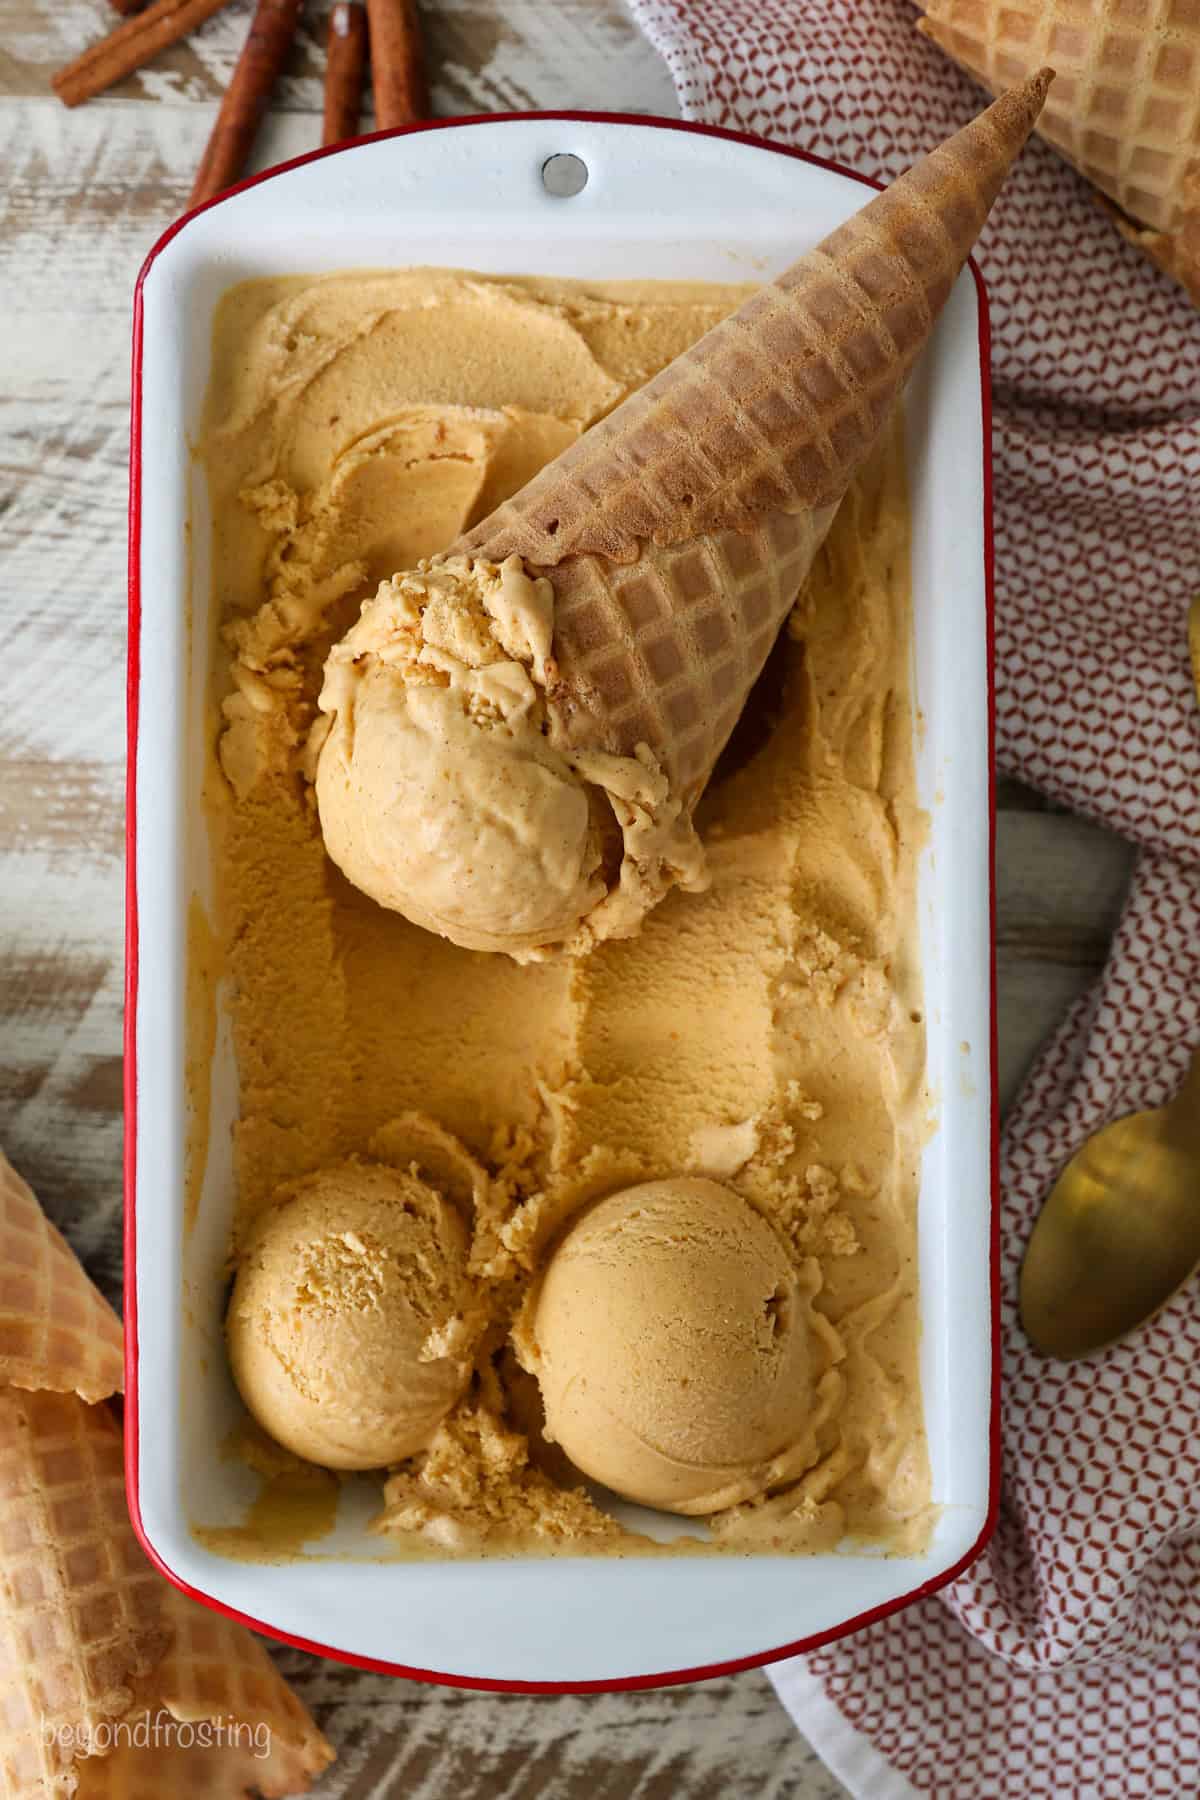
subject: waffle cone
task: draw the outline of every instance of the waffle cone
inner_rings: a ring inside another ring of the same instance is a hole
[[[1118,209],[1114,216],[1123,234],[1183,284],[1200,305],[1200,9],[1174,0],[1144,0],[1136,7],[1091,7],[1074,0],[923,0],[922,31],[993,92],[1022,79],[1044,62],[1053,63],[1057,78],[1036,129]]]
[[[254,1789],[271,1796],[303,1791],[333,1753],[251,1634],[184,1598],[155,1572],[136,1541],[126,1508],[121,1431],[103,1400],[121,1382],[120,1324],[11,1166],[0,1156],[0,1403],[0,1795],[13,1800],[75,1794],[121,1800],[178,1793],[232,1799]],[[226,1721],[217,1748],[138,1741],[137,1722],[167,1716],[180,1721]],[[228,1724],[240,1721],[247,1729],[234,1740]]]
[[[261,1643],[240,1625],[190,1602],[169,1585],[159,1584],[172,1643],[164,1659],[136,1687],[133,1704],[122,1722],[121,1741],[107,1754],[80,1764],[77,1800],[161,1800],[164,1795],[186,1795],[188,1800],[225,1800],[251,1792],[269,1800],[306,1791],[315,1777],[333,1760],[333,1752],[304,1707],[278,1673]],[[167,1720],[196,1727],[193,1733],[162,1729]],[[155,1746],[155,1727],[167,1743]]]
[[[0,1152],[0,1386],[75,1394],[94,1403],[120,1391],[123,1385],[122,1335],[119,1320],[90,1280],[64,1239],[44,1214],[33,1193]]]
[[[0,1736],[0,1765],[12,1795],[72,1793],[76,1748],[129,1709],[134,1678],[148,1672],[167,1647],[168,1635],[161,1614],[160,1582],[134,1540],[125,1510],[121,1435],[107,1407],[87,1405],[75,1395],[9,1389],[0,1394]]]
[[[515,554],[554,588],[554,640],[546,694],[553,732],[565,745],[632,755],[642,743],[655,753],[685,811],[695,804],[851,482],[875,446],[1008,170],[1034,125],[1051,76],[1047,69],[1010,93],[899,179],[596,426],[448,551],[500,562]]]

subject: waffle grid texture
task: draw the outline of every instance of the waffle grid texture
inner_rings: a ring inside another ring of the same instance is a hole
[[[597,747],[630,757],[643,742],[657,753],[672,787],[689,810],[695,804],[764,664],[781,624],[797,597],[837,509],[831,506],[799,515],[772,512],[751,532],[726,531],[664,548],[648,545],[635,563],[623,564],[592,556],[570,558],[552,573],[555,590],[555,660],[573,679],[551,679],[547,702],[568,746]]]
[[[156,1800],[175,1792],[202,1800],[255,1791],[277,1796],[304,1791],[333,1753],[258,1641],[239,1625],[203,1609],[162,1580],[135,1538],[126,1504],[121,1431],[105,1401],[123,1385],[121,1325],[25,1184],[0,1154],[0,1800],[27,1800],[36,1795],[76,1795],[79,1800]],[[238,1721],[270,1730],[269,1747],[247,1740],[219,1748],[168,1743],[152,1748],[111,1737],[153,1714],[183,1721]]]
[[[226,1727],[219,1753],[184,1730],[150,1752],[122,1741],[109,1755],[91,1758],[79,1766],[76,1800],[164,1800],[164,1796],[186,1796],[188,1800],[225,1800],[251,1792],[270,1799],[304,1792],[333,1756],[305,1709],[278,1674],[264,1646],[238,1624],[193,1604],[171,1587],[163,1588],[164,1613],[172,1632],[171,1647],[149,1677],[138,1684],[128,1721],[161,1719],[164,1713],[184,1724],[213,1721]]]
[[[107,1408],[86,1405],[74,1395],[8,1390],[0,1395],[0,1741],[0,1768],[13,1795],[37,1793],[37,1779],[60,1785],[68,1779],[75,1754],[62,1732],[79,1741],[128,1709],[132,1678],[147,1671],[166,1646],[159,1596],[161,1584],[132,1537],[126,1514],[121,1437]]]
[[[123,1383],[122,1335],[119,1321],[84,1272],[63,1237],[46,1218],[31,1190],[0,1154],[0,1385],[77,1393],[87,1401],[100,1401],[121,1390]]]
[[[1037,130],[1128,217],[1116,219],[1123,232],[1200,298],[1200,0],[1003,0],[926,0],[921,30],[993,92],[1019,80],[1044,62],[1053,65],[1057,75]]]
[[[1043,103],[1049,76],[1042,73],[1001,99],[930,154],[639,390],[452,546],[450,554],[475,554],[499,563],[514,553],[546,573],[573,554],[633,561],[647,542],[663,547],[727,529],[749,531],[771,511],[802,513],[837,504],[880,433],[1014,158],[1025,142]]]
[[[653,750],[687,811],[695,805],[851,482],[873,451],[1014,157],[1032,130],[1050,79],[1045,71],[1003,98],[905,174],[591,430],[450,550],[499,562],[514,554],[554,584],[555,636],[547,699],[556,738],[568,747],[632,755],[641,743]]]

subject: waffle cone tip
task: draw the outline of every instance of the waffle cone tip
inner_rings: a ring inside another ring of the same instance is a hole
[[[1009,92],[886,188],[596,426],[451,548],[499,563],[516,553],[531,567],[551,571],[578,554],[634,562],[647,542],[664,548],[725,530],[752,532],[773,512],[812,513],[837,504],[875,444],[1006,176],[1038,119],[1053,72],[1046,67]]]
[[[1011,118],[1014,130],[1020,133],[1022,143],[1033,130],[1044,106],[1050,86],[1057,72],[1048,65],[1042,67],[1023,83],[1008,90],[999,96],[989,111],[997,115],[1001,113]]]

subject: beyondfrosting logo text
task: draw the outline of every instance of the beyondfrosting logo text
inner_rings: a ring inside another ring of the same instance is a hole
[[[233,1747],[246,1749],[258,1760],[267,1760],[271,1751],[271,1729],[265,1722],[253,1723],[228,1717],[193,1721],[178,1719],[162,1708],[153,1715],[146,1714],[135,1720],[101,1721],[86,1725],[60,1724],[41,1717],[42,1745],[56,1748],[75,1758],[104,1757],[122,1748],[220,1750]]]

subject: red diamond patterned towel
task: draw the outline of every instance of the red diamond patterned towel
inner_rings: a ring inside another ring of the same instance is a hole
[[[1108,1120],[1171,1097],[1200,1038],[1200,726],[1187,655],[1187,604],[1200,583],[1200,312],[1115,231],[1084,180],[1045,144],[1032,144],[1013,173],[976,250],[990,296],[993,336],[998,744],[1001,766],[1138,842],[1143,852],[1107,970],[1046,1046],[1005,1127],[1002,1160],[1003,1484],[999,1527],[986,1553],[950,1588],[822,1652],[771,1670],[781,1698],[851,1790],[869,1800],[1135,1800],[1200,1794],[1200,1280],[1133,1339],[1085,1365],[1044,1364],[1032,1355],[1018,1326],[1014,1289],[1022,1247],[1053,1177],[1086,1136]],[[797,145],[879,179],[888,179],[972,115],[980,92],[916,27],[919,11],[906,0],[631,0],[640,23],[669,62],[684,115]],[[1131,0],[1081,0],[1080,12],[1130,10]],[[1192,17],[1198,0],[1170,0]]]

